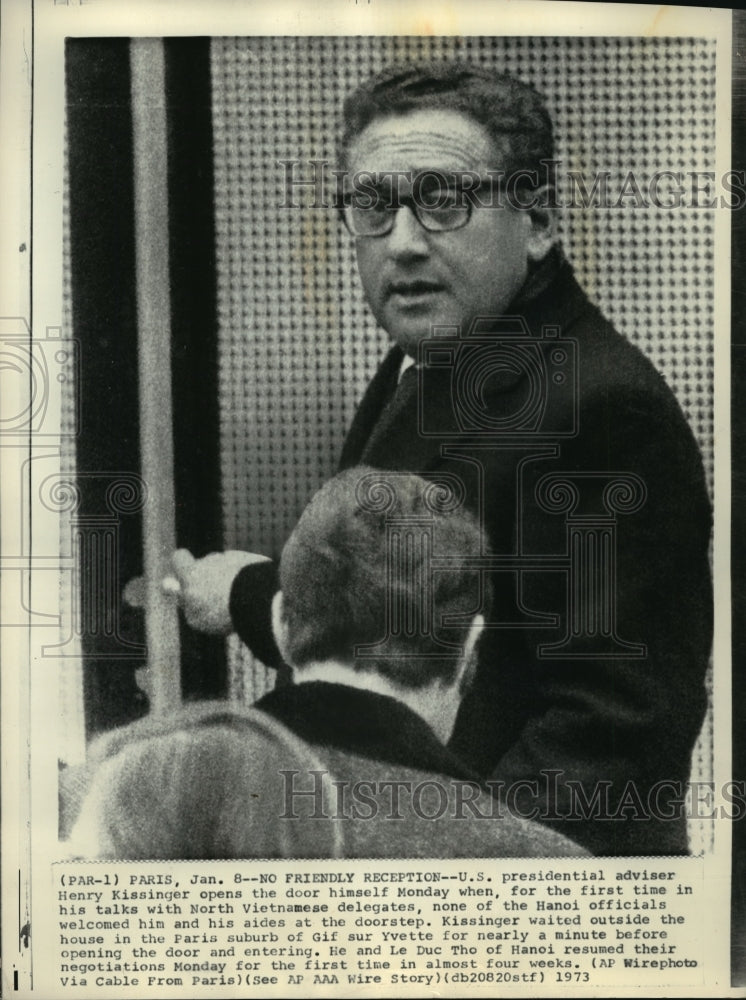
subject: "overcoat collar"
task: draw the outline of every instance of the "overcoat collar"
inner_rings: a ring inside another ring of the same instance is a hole
[[[456,755],[442,745],[426,722],[406,705],[394,698],[346,685],[317,681],[276,688],[257,702],[255,707],[271,715],[302,739],[314,745],[332,748],[360,756],[464,780],[479,780]]]

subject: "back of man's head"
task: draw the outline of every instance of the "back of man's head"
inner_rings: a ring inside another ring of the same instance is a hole
[[[286,656],[298,671],[309,664],[336,661],[358,671],[373,671],[406,688],[420,688],[439,680],[447,684],[454,681],[475,613],[487,609],[480,601],[480,579],[468,561],[482,553],[482,534],[477,520],[459,505],[458,498],[445,481],[428,481],[413,474],[375,470],[360,466],[336,475],[313,497],[283,550],[280,566]],[[432,560],[448,560],[448,566],[433,569]],[[456,625],[443,625],[446,616],[458,616]]]
[[[366,81],[346,98],[343,109],[344,131],[342,141],[342,159],[346,160],[351,143],[375,119],[421,110],[454,110],[468,115],[484,127],[492,140],[499,160],[494,166],[509,175],[517,170],[534,170],[541,175],[541,161],[552,159],[554,152],[552,120],[541,95],[531,86],[508,74],[500,73],[474,63],[445,60],[391,66]]]

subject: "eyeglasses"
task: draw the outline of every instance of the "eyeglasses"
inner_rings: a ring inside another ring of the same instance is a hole
[[[419,186],[416,192],[404,195],[395,191],[367,186],[360,190],[345,194],[339,207],[346,229],[355,237],[383,237],[392,231],[397,212],[403,207],[409,207],[425,231],[436,233],[454,231],[464,227],[470,220],[478,188],[455,185],[435,184],[429,187]],[[483,182],[479,187],[489,186],[489,182]]]

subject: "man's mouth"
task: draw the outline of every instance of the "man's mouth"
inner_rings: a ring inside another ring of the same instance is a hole
[[[392,282],[389,287],[389,295],[396,296],[404,300],[414,300],[434,294],[443,290],[443,286],[437,282],[425,280],[409,280]]]

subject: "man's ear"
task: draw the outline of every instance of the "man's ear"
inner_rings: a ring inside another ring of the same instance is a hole
[[[533,191],[535,205],[525,210],[529,229],[527,243],[527,254],[529,262],[538,263],[543,259],[558,239],[556,210],[549,206],[553,203],[553,192],[545,185]]]
[[[475,654],[476,646],[479,639],[484,629],[485,623],[484,617],[480,612],[473,617],[464,647],[463,653],[465,660],[471,660]]]
[[[288,655],[289,638],[287,622],[284,616],[283,599],[282,591],[278,591],[274,596],[272,603],[272,628],[276,644],[283,660],[288,664],[292,665]]]
[[[477,656],[477,643],[484,629],[485,623],[484,616],[480,613],[475,615],[471,623],[463,648],[454,683],[458,684],[462,695],[467,691],[476,670]]]

